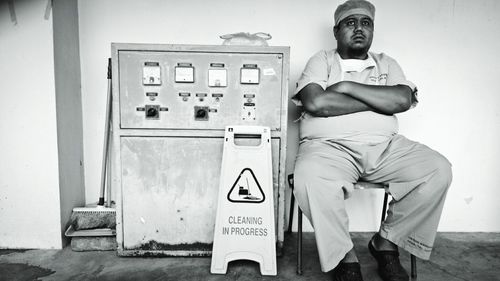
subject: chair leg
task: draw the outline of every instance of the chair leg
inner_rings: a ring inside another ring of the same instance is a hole
[[[298,230],[297,249],[297,273],[298,275],[302,275],[302,221],[303,215],[302,211],[300,207],[298,207]]]
[[[412,280],[416,280],[417,276],[417,268],[416,257],[413,255],[411,255],[411,276]]]
[[[387,208],[388,197],[388,193],[384,193],[384,198],[382,214],[381,219],[381,223],[383,223],[385,219]]]
[[[287,232],[290,233],[292,232],[292,226],[293,220],[294,208],[295,200],[293,192],[293,188],[292,190],[290,202],[290,204],[289,219]]]

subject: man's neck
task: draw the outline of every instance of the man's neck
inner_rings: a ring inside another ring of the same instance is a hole
[[[338,49],[337,51],[342,59],[353,59],[364,60],[368,58],[368,54],[367,51],[363,50],[364,51],[358,51],[340,50]]]

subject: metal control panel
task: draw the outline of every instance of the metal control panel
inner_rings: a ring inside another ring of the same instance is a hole
[[[167,129],[198,129],[202,130],[213,129],[223,130],[226,125],[246,123],[254,125],[266,125],[275,130],[281,128],[281,111],[283,64],[283,54],[241,53],[219,53],[180,51],[121,51],[119,55],[120,87],[120,120],[121,128],[134,129],[158,128]]]
[[[225,127],[229,125],[254,125],[271,127],[276,234],[278,251],[282,248],[284,236],[284,202],[287,110],[288,94],[289,47],[212,46],[200,45],[116,44],[112,46],[113,78],[113,159],[112,172],[113,184],[117,197],[117,231],[118,253],[125,256],[138,255],[210,255],[213,239],[224,134]],[[241,136],[241,141],[252,142],[252,136]]]

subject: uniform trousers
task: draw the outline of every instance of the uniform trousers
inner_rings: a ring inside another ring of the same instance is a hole
[[[410,140],[401,135],[396,135],[381,143],[368,145],[347,141],[321,140],[305,140],[300,143],[294,171],[294,193],[299,205],[313,226],[322,270],[326,272],[332,270],[353,247],[349,232],[349,222],[344,203],[345,198],[353,188],[353,183],[361,180],[376,183],[385,183],[392,197],[385,220],[381,225],[379,232],[382,237],[389,240],[410,253],[422,259],[429,259],[433,246],[447,191],[452,179],[451,164],[444,156],[424,145]]]

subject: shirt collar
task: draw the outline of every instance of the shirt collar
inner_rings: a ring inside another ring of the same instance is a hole
[[[368,68],[375,67],[376,63],[370,53],[368,53],[368,58],[364,60],[354,59],[342,59],[338,53],[337,51],[336,54],[338,60],[340,64],[340,66],[343,72],[360,72]]]

